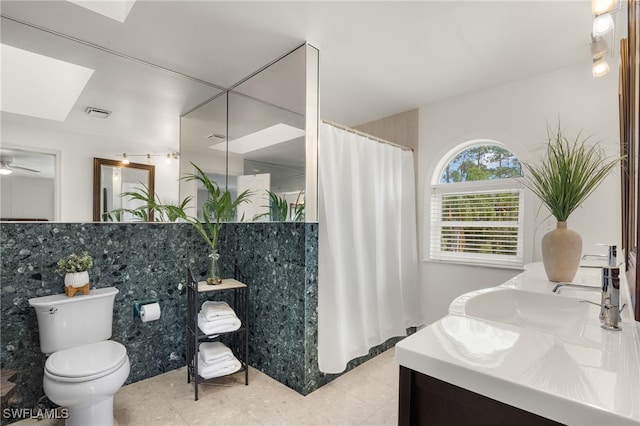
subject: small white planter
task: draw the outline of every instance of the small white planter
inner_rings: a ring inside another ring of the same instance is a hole
[[[81,271],[83,272],[66,273],[64,279],[65,287],[71,287],[76,288],[83,287],[89,283],[89,276],[88,271]]]

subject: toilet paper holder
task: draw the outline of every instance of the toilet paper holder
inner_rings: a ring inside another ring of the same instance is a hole
[[[159,299],[149,299],[151,300],[139,301],[134,301],[133,310],[133,315],[134,319],[139,318],[141,318],[141,310],[142,306],[150,304],[159,303]]]

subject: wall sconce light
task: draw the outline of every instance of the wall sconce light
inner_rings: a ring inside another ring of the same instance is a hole
[[[592,74],[595,78],[604,76],[608,73],[610,69],[608,64],[604,58],[602,57],[593,60],[592,70]]]
[[[146,154],[147,162],[146,160],[147,164],[153,164],[153,161],[151,157],[151,154],[147,153],[149,154]]]
[[[599,37],[603,36],[611,31],[614,27],[614,23],[612,15],[609,13],[605,13],[595,17],[593,23],[592,33],[594,37]]]
[[[591,36],[592,40],[591,46],[592,66],[592,71],[593,77],[601,77],[605,75],[609,72],[609,66],[603,56],[610,50],[607,44],[601,37],[615,30],[615,23],[612,15],[622,9],[613,10],[618,0],[592,0],[592,13],[594,17]],[[615,40],[615,36],[612,36],[612,44]]]
[[[165,163],[167,164],[171,164],[172,158],[170,153],[169,152],[166,156]]]
[[[592,0],[592,15],[597,16],[609,12],[613,9],[617,2],[617,0]]]
[[[599,37],[592,37],[591,50],[591,55],[593,60],[603,57],[608,51],[609,53],[609,48],[605,40]]]
[[[128,157],[126,153],[123,153],[123,160],[120,162],[125,165],[131,164],[130,163],[130,159],[129,161]]]

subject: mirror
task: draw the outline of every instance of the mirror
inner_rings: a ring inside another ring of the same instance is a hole
[[[248,189],[252,193],[251,202],[242,204],[236,219],[247,221],[267,221],[305,220],[304,210],[307,181],[307,146],[308,90],[317,93],[317,75],[310,81],[306,71],[310,48],[318,51],[306,44],[288,53],[263,69],[235,85],[226,93],[182,117],[181,124],[181,138],[182,170],[187,173],[193,170],[191,162],[195,163],[223,188],[227,188],[233,196]],[[207,193],[200,193],[194,184],[181,183],[181,198],[192,195],[200,207]],[[311,112],[317,129],[317,96],[315,106]],[[276,202],[280,209],[272,208]]]
[[[638,243],[640,232],[640,227],[638,223],[638,211],[640,207],[639,193],[640,187],[639,160],[640,150],[640,61],[638,60],[640,53],[640,5],[637,0],[630,0],[628,14],[628,34],[626,39],[621,40],[621,54],[619,84],[620,136],[621,154],[625,156],[621,183],[622,193],[622,239],[626,257],[627,279],[632,300],[635,319],[640,322],[640,268],[638,260]]]
[[[227,105],[228,93],[224,92],[198,108],[181,117],[180,136],[180,165],[181,175],[195,172],[192,162],[202,169],[212,181],[218,184],[220,188],[228,188],[235,197],[234,188],[229,187],[226,180],[227,168],[226,150],[211,149],[211,146],[226,142],[227,128]],[[192,203],[187,213],[192,216],[201,215],[202,207],[208,196],[208,192],[194,181],[180,180],[180,200],[192,197]]]
[[[224,90],[215,85],[122,56],[46,30],[33,27],[3,16],[0,27],[0,37],[3,44],[95,70],[66,118],[60,121],[2,111],[0,128],[2,145],[33,152],[49,152],[55,147],[60,170],[65,172],[53,177],[54,190],[47,193],[59,207],[50,219],[68,222],[86,222],[94,219],[93,205],[92,164],[95,157],[120,161],[125,152],[135,161],[144,162],[147,154],[151,154],[155,167],[156,189],[161,200],[178,201],[180,168],[178,159],[166,165],[165,154],[180,151],[180,117],[187,112]],[[40,7],[38,2],[7,2],[3,2],[3,11],[19,17],[21,11]],[[33,196],[24,202],[29,206],[19,213],[19,217],[34,218],[42,216],[36,209],[45,194],[40,194],[37,200]],[[90,106],[112,111],[111,115],[105,119],[89,116],[85,109]],[[0,195],[0,204],[7,206],[5,190]],[[87,200],[78,204],[77,199]]]
[[[98,158],[94,158],[93,195],[93,220],[106,222],[149,221],[153,221],[153,210],[146,211],[146,215],[142,217],[132,214],[131,211],[147,205],[141,201],[120,195],[127,192],[139,192],[147,188],[149,194],[155,194],[155,169],[154,165],[133,163],[125,164],[119,161]]]

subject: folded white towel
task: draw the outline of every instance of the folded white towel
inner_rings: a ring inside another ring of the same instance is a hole
[[[239,370],[243,366],[235,357],[231,360],[211,365],[205,365],[199,362],[198,369],[198,373],[202,378],[207,379],[218,377],[233,373]]]
[[[199,345],[199,353],[201,362],[207,365],[213,364],[217,362],[227,361],[235,358],[231,350],[227,346],[220,342],[204,342]]]
[[[240,328],[242,322],[236,317],[226,317],[222,319],[211,321],[207,321],[203,314],[199,312],[198,317],[198,325],[202,332],[208,335],[221,333],[226,332],[234,331]]]
[[[220,301],[205,301],[201,307],[201,311],[205,317],[209,321],[214,320],[220,318],[235,317],[236,315],[234,311],[226,302]]]

